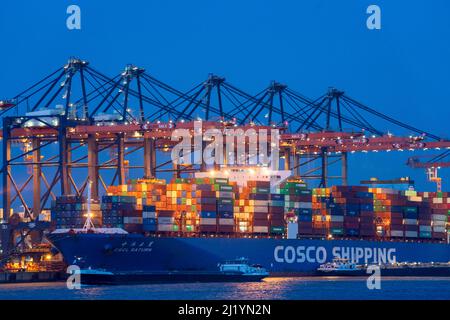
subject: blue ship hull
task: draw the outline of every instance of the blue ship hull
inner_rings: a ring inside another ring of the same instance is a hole
[[[246,257],[253,263],[262,264],[271,274],[298,275],[305,275],[314,274],[320,264],[331,261],[334,257],[347,258],[359,264],[388,263],[399,262],[450,262],[450,245],[441,243],[392,242],[353,240],[267,239],[269,238],[252,239],[248,238],[195,238],[173,237],[148,237],[136,234],[56,234],[48,236],[50,240],[62,253],[67,264],[77,264],[82,268],[104,269],[114,272],[154,272],[177,271],[217,271],[218,263],[238,257]]]

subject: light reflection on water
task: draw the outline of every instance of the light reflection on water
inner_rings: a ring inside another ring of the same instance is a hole
[[[333,277],[311,278],[268,278],[261,282],[247,283],[201,283],[179,284],[156,284],[109,286],[84,286],[79,290],[68,290],[65,283],[0,284],[0,299],[47,299],[51,300],[66,299],[193,299],[205,300],[210,299],[216,300],[229,299],[241,300],[290,299],[441,299],[450,300],[450,278],[428,278],[424,279],[410,278],[384,278],[381,284],[382,290],[369,290],[366,285],[365,278],[339,278]]]

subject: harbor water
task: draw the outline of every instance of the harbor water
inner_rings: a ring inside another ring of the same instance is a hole
[[[450,300],[450,278],[383,278],[381,282],[381,289],[367,289],[367,278],[345,278],[324,277],[320,278],[268,278],[261,282],[251,283],[203,283],[181,284],[154,284],[110,286],[83,286],[79,289],[69,290],[64,282],[16,284],[0,284],[0,299],[17,299],[24,300],[31,299],[54,300],[100,300],[104,299],[125,300],[228,300],[267,300],[271,299],[308,300]]]

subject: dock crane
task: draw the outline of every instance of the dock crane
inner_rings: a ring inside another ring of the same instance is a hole
[[[438,170],[442,168],[446,168],[450,167],[450,150],[446,150],[448,151],[434,157],[428,161],[424,162],[420,161],[420,157],[416,156],[417,157],[410,157],[407,162],[407,165],[413,168],[425,168],[428,180],[428,181],[436,183],[437,188],[437,192],[442,192],[442,179],[443,178],[439,177]]]

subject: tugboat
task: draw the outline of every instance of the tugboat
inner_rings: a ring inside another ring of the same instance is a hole
[[[178,271],[150,272],[114,272],[102,269],[83,269],[79,271],[81,284],[89,285],[106,285],[129,284],[160,283],[178,283],[201,282],[259,282],[270,274],[260,265],[255,264],[250,265],[248,259],[242,257],[234,260],[227,261],[218,265],[219,270],[216,272]]]

